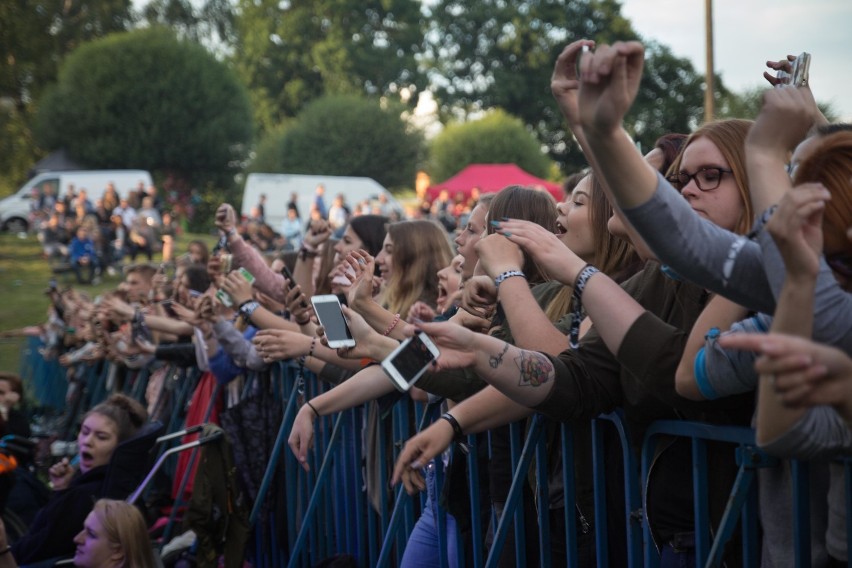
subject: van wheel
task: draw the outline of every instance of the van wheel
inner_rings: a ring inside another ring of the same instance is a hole
[[[28,228],[28,224],[26,220],[16,217],[10,219],[6,221],[5,225],[5,229],[12,233],[19,233],[26,232]]]

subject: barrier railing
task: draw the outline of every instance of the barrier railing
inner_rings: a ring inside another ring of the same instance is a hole
[[[247,398],[260,382],[267,381],[274,397],[282,403],[283,415],[250,518],[255,535],[245,554],[255,567],[311,566],[335,554],[352,554],[361,566],[398,566],[415,521],[424,505],[423,497],[413,499],[398,487],[394,493],[384,489],[372,497],[381,504],[376,510],[369,499],[363,472],[365,406],[316,420],[314,447],[310,455],[311,471],[305,472],[285,445],[302,396],[311,398],[328,388],[305,372],[305,393],[300,392],[299,372],[293,365],[277,364],[265,375],[248,374],[241,390]],[[659,564],[659,555],[652,539],[640,495],[660,435],[691,439],[695,525],[695,550],[698,566],[720,566],[725,547],[736,530],[741,530],[743,566],[758,566],[760,553],[756,491],[757,470],[777,463],[755,445],[753,429],[677,421],[653,422],[645,433],[640,468],[621,414],[615,413],[597,418],[592,425],[595,553],[598,566],[614,565],[610,550],[624,548],[627,566],[652,568]],[[441,566],[496,566],[513,523],[515,534],[515,564],[526,565],[526,547],[536,547],[539,566],[555,565],[551,555],[553,537],[564,537],[567,565],[578,566],[577,537],[586,521],[576,505],[574,431],[566,424],[559,425],[556,438],[546,436],[547,420],[537,415],[524,426],[514,425],[511,429],[513,481],[501,516],[494,521],[491,548],[484,546],[490,519],[480,516],[477,437],[470,435],[466,463],[471,516],[469,552],[449,559],[443,508],[439,506],[438,526]],[[378,463],[393,463],[403,442],[435,419],[437,409],[403,399],[379,422]],[[738,471],[720,522],[713,527],[709,515],[707,442],[731,443]],[[809,469],[807,462],[792,461],[794,521],[793,541],[795,567],[810,566]],[[607,505],[607,457],[613,450],[622,457],[625,543],[610,541],[607,515],[616,509]],[[555,534],[549,527],[549,461],[556,446],[561,457],[561,478],[564,494],[564,536]],[[167,380],[175,380],[168,433],[183,428],[183,408],[198,380],[198,370],[173,371]],[[525,540],[522,491],[534,466],[538,542]],[[89,406],[107,395],[105,382],[110,370],[108,365],[85,369],[87,390],[79,398]],[[143,371],[128,377],[123,390],[136,398],[144,398],[148,375]],[[30,384],[48,400],[55,400],[60,388],[47,377],[30,377]],[[268,518],[260,513],[272,487],[283,493],[283,511],[270,510]],[[844,462],[847,515],[852,515],[852,457]],[[618,447],[605,452],[604,430],[613,429]],[[29,372],[47,372],[49,365],[32,360],[25,365]],[[442,481],[443,459],[435,460],[439,488]],[[380,487],[387,488],[387,468],[380,468]],[[847,540],[852,544],[852,524],[847,525]],[[451,459],[463,459],[456,451]]]

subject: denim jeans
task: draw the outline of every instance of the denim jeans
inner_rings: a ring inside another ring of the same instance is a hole
[[[440,554],[438,540],[438,510],[437,503],[439,495],[436,481],[435,462],[425,467],[425,478],[427,490],[427,499],[422,514],[416,523],[407,543],[401,563],[401,568],[428,568],[440,566]],[[456,521],[452,515],[446,513],[447,550],[448,564],[451,568],[458,568],[459,543],[457,539]]]

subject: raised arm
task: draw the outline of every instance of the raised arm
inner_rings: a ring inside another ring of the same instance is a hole
[[[819,184],[810,184],[796,188],[785,195],[767,227],[775,240],[785,260],[786,274],[771,331],[811,338],[813,327],[814,293],[822,248],[822,221],[825,201],[831,197],[827,190]],[[760,444],[770,443],[784,434],[803,416],[805,410],[787,408],[774,388],[772,375],[762,375],[759,382],[757,417],[757,439]]]
[[[498,233],[481,240],[478,246],[488,239],[497,238],[506,238],[515,243],[532,255],[536,261],[552,278],[575,288],[575,297],[581,298],[582,305],[603,340],[612,353],[618,353],[625,336],[635,322],[645,311],[643,307],[609,277],[590,266],[582,259],[560,243],[556,236],[527,221],[511,220],[499,223]]]
[[[566,335],[557,329],[545,314],[533,295],[525,277],[511,277],[505,279],[496,287],[497,295],[508,322],[517,347],[536,350],[555,355],[568,348],[568,341]],[[512,272],[520,273],[524,263],[520,246],[501,235],[493,234],[480,240],[476,245],[480,266],[493,281],[500,275]],[[567,249],[556,236],[537,225],[528,224],[539,229],[542,237],[547,239],[547,246]]]

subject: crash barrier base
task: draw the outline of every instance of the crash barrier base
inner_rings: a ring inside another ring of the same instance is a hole
[[[755,443],[753,429],[679,421],[657,421],[647,429],[640,455],[631,448],[629,433],[619,412],[598,417],[591,425],[592,468],[594,483],[594,522],[590,524],[575,500],[575,432],[568,424],[553,424],[540,415],[510,427],[510,453],[513,481],[501,513],[481,514],[479,483],[482,463],[478,456],[491,451],[487,437],[468,436],[467,454],[454,447],[449,459],[466,461],[470,519],[466,550],[450,558],[448,540],[461,535],[446,535],[446,511],[439,505],[437,544],[441,566],[497,566],[501,555],[521,567],[532,556],[540,567],[556,565],[551,554],[554,537],[564,543],[567,566],[578,566],[578,537],[589,526],[594,531],[596,566],[658,567],[660,557],[648,526],[641,495],[660,437],[688,438],[692,446],[692,467],[695,520],[695,550],[698,566],[721,566],[724,547],[739,532],[743,566],[759,566],[760,546],[756,477],[758,469],[777,466],[778,460],[765,454]],[[409,497],[401,488],[390,488],[388,474],[405,440],[437,418],[440,408],[402,399],[384,411],[372,438],[378,467],[376,483],[368,484],[364,476],[369,420],[379,409],[367,405],[315,420],[314,444],[309,454],[307,471],[299,464],[285,443],[302,402],[331,388],[291,363],[278,363],[265,372],[252,373],[240,379],[238,406],[268,395],[276,404],[277,423],[262,424],[263,439],[256,440],[250,520],[253,533],[244,556],[254,567],[313,566],[333,558],[345,563],[347,554],[359,566],[398,566],[426,496]],[[807,462],[791,460],[793,559],[795,567],[810,566],[809,478]],[[738,470],[720,523],[712,527],[709,511],[708,477],[714,473],[707,461],[707,443],[729,443]],[[37,343],[31,340],[22,369],[27,386],[48,406],[68,394],[64,370],[40,359]],[[76,425],[82,412],[107,396],[110,364],[83,366],[75,373],[83,386],[77,404],[66,406],[66,423]],[[551,507],[534,506],[537,540],[527,540],[524,499],[532,498],[535,504],[550,503],[549,482],[553,480],[553,455],[560,455],[563,498],[564,535],[550,531]],[[184,428],[183,411],[200,373],[195,369],[169,369],[169,380],[175,381],[168,433]],[[139,400],[144,397],[148,371],[129,372],[122,389]],[[852,514],[852,461],[845,460],[846,515]],[[624,491],[616,498],[606,488],[613,475],[621,475]],[[434,465],[439,489],[444,480],[444,457],[436,458]],[[623,512],[609,519],[615,508],[606,501],[615,498],[623,503]],[[620,466],[613,470],[613,456],[620,456]],[[515,547],[504,550],[511,534]],[[485,545],[487,531],[492,535],[490,548]],[[623,525],[621,530],[612,531],[613,522]],[[847,527],[848,542],[852,542],[852,527]],[[614,535],[625,540],[613,543]],[[257,425],[245,425],[254,432]]]

